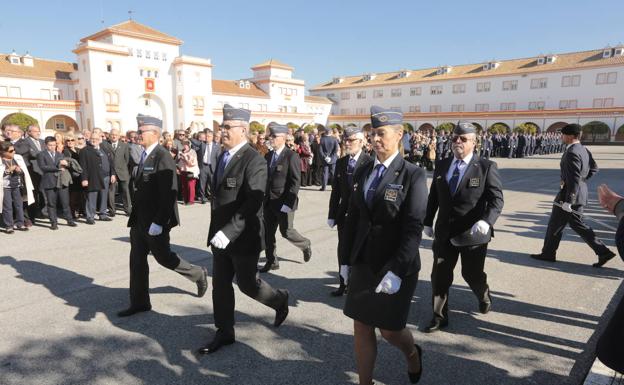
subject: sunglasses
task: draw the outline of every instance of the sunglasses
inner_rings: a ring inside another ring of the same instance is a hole
[[[78,137],[77,140],[83,140],[86,138],[82,137]]]
[[[360,139],[354,138],[347,138],[343,140],[350,143],[352,143],[357,141]]]
[[[228,130],[232,128],[238,128],[236,127],[245,128],[245,126],[241,125],[232,125],[234,126],[228,125],[222,125],[221,128]]]
[[[14,153],[15,151],[15,149],[11,149],[6,152],[10,153]]]
[[[65,141],[69,142],[73,142],[76,140],[72,139],[68,139]]]
[[[464,143],[468,142],[469,138],[467,137],[455,135],[451,137],[451,140],[453,143],[457,141],[458,139],[461,140],[462,143]]]

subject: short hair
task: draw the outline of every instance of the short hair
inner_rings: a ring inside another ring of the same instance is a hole
[[[126,137],[128,137],[129,138],[131,134],[136,134],[137,132],[133,130],[130,130],[126,132]]]
[[[47,146],[48,143],[55,142],[56,142],[56,138],[53,136],[47,136],[44,141]]]
[[[9,148],[14,147],[14,145],[10,142],[6,141],[2,141],[1,143],[0,141],[0,151],[1,153],[5,153],[8,152]]]
[[[35,128],[35,127],[40,129],[39,125],[35,123],[31,124],[29,124],[27,128],[28,133],[29,132],[33,129],[31,128]]]

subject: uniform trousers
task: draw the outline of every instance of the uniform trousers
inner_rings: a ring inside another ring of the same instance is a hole
[[[284,213],[280,211],[276,211],[267,204],[264,210],[265,232],[266,254],[267,260],[271,261],[275,260],[276,240],[276,236],[275,236],[278,226],[282,237],[285,238],[292,244],[301,250],[303,250],[309,247],[311,243],[309,239],[302,236],[293,226],[295,212]]]

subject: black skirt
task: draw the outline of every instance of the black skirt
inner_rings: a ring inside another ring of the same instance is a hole
[[[347,316],[370,326],[382,329],[397,331],[405,328],[418,278],[418,274],[413,274],[403,278],[398,292],[391,295],[383,293],[375,293],[376,288],[385,274],[373,272],[367,264],[359,264],[352,266],[348,284],[348,292],[343,313]]]

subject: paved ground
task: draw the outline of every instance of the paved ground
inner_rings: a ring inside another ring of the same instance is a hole
[[[343,299],[328,296],[336,282],[335,266],[336,232],[325,225],[329,192],[303,191],[295,226],[313,241],[314,257],[305,265],[298,250],[279,240],[278,253],[285,258],[278,272],[265,276],[274,286],[288,288],[292,295],[290,316],[282,327],[276,330],[271,325],[274,313],[237,292],[237,343],[211,356],[199,357],[193,352],[213,336],[210,292],[202,299],[194,298],[194,284],[152,262],[151,282],[153,311],[121,320],[114,313],[127,305],[129,242],[123,217],[94,226],[80,225],[76,230],[63,226],[56,233],[40,227],[28,233],[0,234],[2,245],[0,252],[0,336],[0,384],[331,384],[354,383],[356,378],[352,346],[352,322],[341,314]],[[448,331],[429,335],[420,332],[430,319],[431,241],[424,240],[421,251],[423,268],[408,323],[424,352],[423,384],[581,384],[593,362],[595,341],[606,317],[623,293],[624,262],[616,258],[601,270],[590,267],[595,257],[576,235],[567,233],[555,264],[538,263],[526,255],[540,250],[551,201],[558,186],[558,155],[519,160],[498,160],[505,184],[505,206],[486,265],[494,298],[494,311],[484,316],[477,312],[477,303],[458,271],[451,295],[451,324]],[[603,181],[624,192],[624,147],[593,147],[594,154],[602,170],[590,184],[592,194],[589,215],[602,223],[592,225],[611,248],[615,220],[596,206],[596,186]],[[171,234],[176,249],[189,261],[211,267],[211,254],[205,245],[209,219],[209,206],[179,207],[183,225]],[[407,384],[405,365],[399,351],[380,341],[375,377],[378,384]]]

